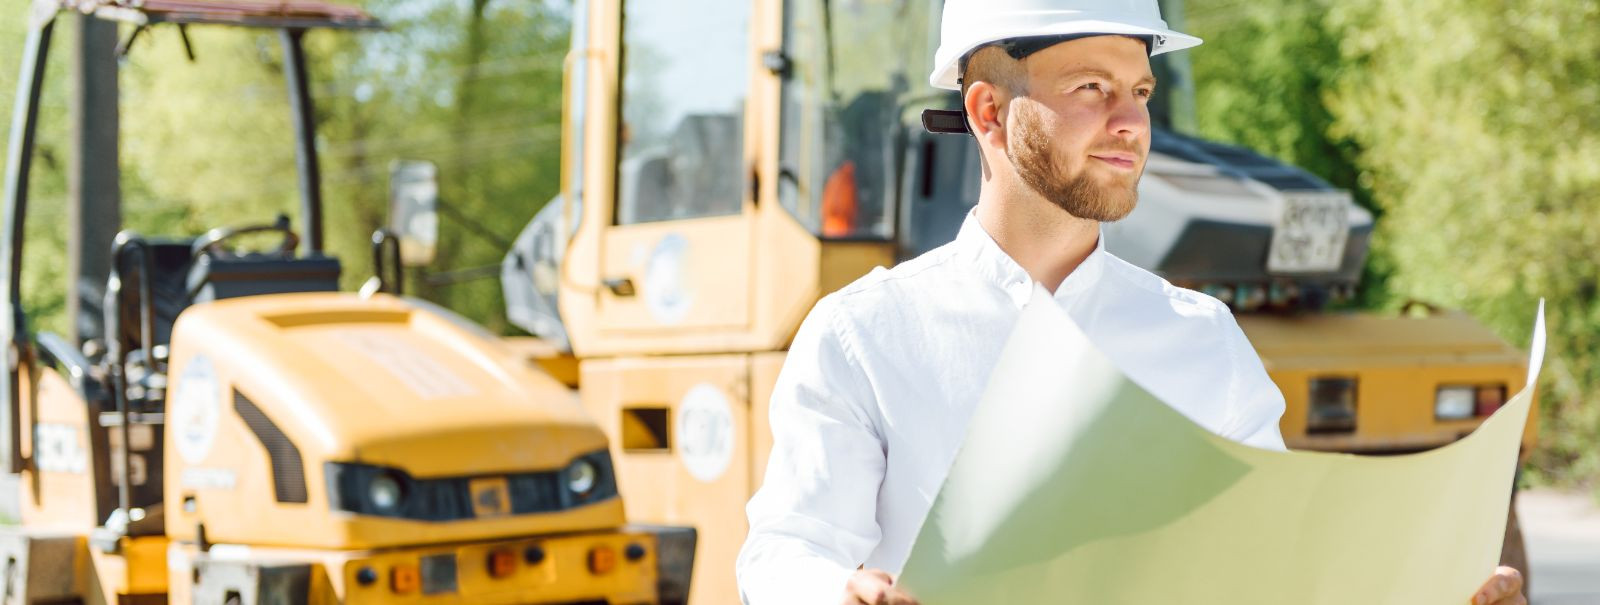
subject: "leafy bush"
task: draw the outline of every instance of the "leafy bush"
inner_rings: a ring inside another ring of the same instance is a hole
[[[1514,344],[1524,345],[1537,299],[1548,298],[1550,349],[1542,379],[1540,444],[1529,469],[1535,480],[1591,485],[1600,475],[1600,335],[1600,228],[1600,64],[1600,4],[1562,0],[1459,2],[1436,0],[1261,1],[1195,0],[1188,8],[1192,28],[1208,42],[1194,53],[1200,127],[1209,135],[1246,144],[1308,168],[1355,192],[1380,215],[1365,298],[1367,306],[1384,309],[1413,298],[1467,310]]]

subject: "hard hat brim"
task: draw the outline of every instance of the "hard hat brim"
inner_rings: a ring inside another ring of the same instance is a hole
[[[1113,35],[1152,36],[1154,41],[1151,50],[1151,56],[1198,46],[1203,42],[1200,38],[1168,29],[1149,28],[1109,21],[1073,21],[1068,28],[1053,24],[1033,29],[1001,32],[967,44],[961,52],[949,57],[944,57],[930,76],[930,84],[939,89],[960,90],[960,63],[963,56],[984,45],[1006,39],[1039,36],[1053,36],[1079,33]]]

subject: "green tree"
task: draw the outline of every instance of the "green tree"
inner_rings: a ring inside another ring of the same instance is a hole
[[[437,261],[412,275],[412,290],[502,332],[512,329],[505,320],[497,273],[469,281],[430,284],[427,275],[497,265],[519,230],[559,189],[562,67],[568,44],[569,10],[565,2],[411,2],[377,0],[368,8],[384,19],[390,30],[362,36],[328,49],[318,79],[326,89],[325,166],[330,194],[362,200],[348,207],[367,223],[355,247],[366,260],[366,236],[381,223],[387,205],[387,169],[394,160],[431,160],[439,165],[442,217]]]
[[[1600,211],[1600,69],[1600,6],[1554,0],[1465,4],[1440,0],[1265,1],[1197,0],[1188,7],[1191,28],[1208,42],[1193,53],[1200,130],[1207,136],[1240,143],[1309,169],[1352,191],[1380,216],[1368,269],[1366,305],[1386,308],[1412,298],[1467,310],[1512,342],[1523,344],[1536,299],[1549,298],[1550,356],[1544,376],[1541,441],[1531,468],[1542,478],[1586,483],[1600,478],[1600,408],[1590,402],[1600,390],[1600,260],[1600,232],[1589,226]]]
[[[1322,20],[1330,1],[1294,2],[1282,0],[1247,2],[1236,0],[1206,0],[1192,3],[1186,14],[1191,29],[1207,42],[1190,53],[1196,83],[1197,122],[1203,136],[1235,142],[1299,166],[1348,188],[1357,184],[1357,172],[1352,164],[1356,150],[1349,142],[1329,135],[1333,118],[1322,97],[1342,67],[1338,36]]]
[[[1369,178],[1358,166],[1361,149],[1352,138],[1333,129],[1334,117],[1326,100],[1339,76],[1351,68],[1340,53],[1343,32],[1325,18],[1332,0],[1292,1],[1196,0],[1187,4],[1185,13],[1189,30],[1204,39],[1206,44],[1189,52],[1196,88],[1196,118],[1200,136],[1239,144],[1305,169],[1339,187],[1351,191],[1357,202],[1381,217],[1382,206],[1373,202]],[[1382,247],[1369,250],[1369,261],[1361,288],[1360,304],[1380,307],[1393,300],[1386,283],[1391,264]]]
[[[1534,471],[1546,477],[1590,481],[1600,477],[1600,411],[1593,402],[1600,389],[1600,232],[1593,225],[1600,212],[1600,62],[1600,4],[1559,0],[1452,2],[1443,0],[1358,0],[1331,5],[1328,20],[1341,34],[1341,58],[1350,68],[1342,72],[1326,100],[1335,118],[1333,133],[1355,140],[1363,150],[1358,164],[1372,176],[1372,191],[1385,213],[1377,241],[1393,260],[1393,288],[1403,295],[1467,309],[1514,343],[1525,343],[1534,305],[1540,297],[1549,299],[1550,353],[1543,378],[1541,446],[1534,460]]]

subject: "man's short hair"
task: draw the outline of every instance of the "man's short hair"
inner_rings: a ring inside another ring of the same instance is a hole
[[[1022,60],[1014,58],[1004,49],[997,45],[991,44],[976,49],[964,62],[961,79],[961,92],[963,99],[972,83],[979,81],[987,82],[1007,92],[1013,97],[1027,94],[1028,79],[1026,69]]]

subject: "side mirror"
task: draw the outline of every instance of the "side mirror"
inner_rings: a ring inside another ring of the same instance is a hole
[[[423,266],[432,262],[435,255],[439,228],[437,166],[431,161],[396,160],[390,167],[390,184],[389,229],[399,237],[401,262],[407,266]]]

